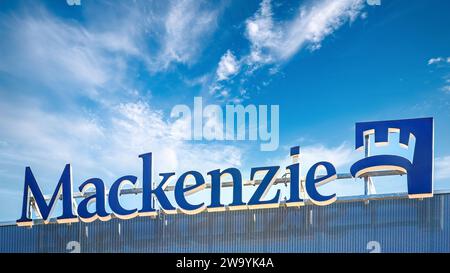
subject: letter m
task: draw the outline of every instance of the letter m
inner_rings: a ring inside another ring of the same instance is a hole
[[[52,213],[57,199],[59,199],[62,193],[62,208],[63,212],[61,216],[56,219],[58,223],[78,222],[77,216],[73,212],[72,203],[73,205],[72,179],[71,168],[70,164],[67,164],[64,169],[60,179],[52,196],[48,204],[47,203],[32,172],[30,167],[26,167],[25,172],[25,178],[22,211],[22,217],[16,221],[18,226],[30,226],[34,223],[31,218],[31,208],[33,206],[38,215],[44,220],[44,223],[48,223],[48,219]]]

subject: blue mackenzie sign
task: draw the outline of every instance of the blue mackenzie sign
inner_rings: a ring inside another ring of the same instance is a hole
[[[22,226],[32,225],[30,201],[33,201],[35,212],[47,223],[58,200],[62,200],[62,214],[56,219],[58,223],[67,223],[80,221],[89,222],[99,219],[106,222],[113,216],[123,219],[127,219],[139,216],[156,216],[159,209],[165,213],[178,213],[194,214],[204,211],[217,211],[266,208],[279,207],[281,193],[279,189],[272,196],[266,197],[277,176],[281,166],[254,167],[250,172],[250,180],[254,180],[257,174],[263,174],[263,178],[251,197],[246,203],[243,199],[243,186],[241,173],[237,168],[217,169],[207,173],[210,179],[210,199],[208,203],[204,202],[191,203],[186,197],[207,187],[204,176],[199,171],[188,171],[179,176],[174,187],[174,197],[176,204],[171,203],[165,191],[171,178],[176,176],[174,172],[160,173],[161,181],[156,187],[152,182],[152,153],[139,155],[142,161],[142,201],[140,209],[125,209],[120,201],[120,192],[125,183],[136,185],[138,178],[132,175],[128,175],[118,178],[107,192],[104,182],[98,178],[92,178],[87,180],[78,187],[84,199],[79,203],[74,202],[71,164],[66,164],[52,197],[47,202],[30,167],[26,167],[21,218],[17,220],[17,225]],[[376,144],[387,144],[389,132],[399,133],[399,144],[408,148],[411,137],[415,138],[414,156],[412,162],[406,158],[394,155],[376,155],[366,157],[354,163],[349,170],[353,178],[366,177],[377,171],[395,171],[406,174],[409,198],[433,197],[433,118],[428,118],[356,123],[355,148],[360,149],[364,147],[365,136],[374,135]],[[316,187],[337,179],[336,169],[332,163],[323,161],[315,164],[307,172],[304,189],[311,202],[317,205],[327,205],[336,201],[336,194],[326,196],[319,193]],[[285,168],[290,175],[289,198],[285,201],[286,206],[304,206],[304,200],[301,195],[300,164],[295,163]],[[221,177],[228,174],[232,179],[232,201],[229,205],[221,203]],[[290,156],[297,157],[300,153],[300,147],[292,147]],[[318,167],[325,168],[325,175],[316,176]],[[87,206],[95,202],[95,209],[91,212]],[[195,184],[185,184],[189,177]],[[107,203],[112,213],[107,211]],[[155,206],[158,199],[159,208]]]

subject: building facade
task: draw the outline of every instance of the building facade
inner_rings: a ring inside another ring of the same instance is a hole
[[[107,222],[96,221],[92,223],[58,224],[35,224],[31,228],[19,227],[12,223],[5,223],[0,226],[0,252],[148,252],[153,253],[176,252],[184,253],[193,252],[263,252],[267,253],[276,252],[450,252],[450,192],[436,192],[432,198],[418,199],[409,199],[404,195],[377,195],[368,199],[364,197],[355,197],[339,198],[337,202],[329,206],[321,207],[307,204],[299,208],[291,208],[283,207],[272,209],[251,210],[202,213],[195,215],[168,215],[160,214],[157,218],[139,217],[128,220],[113,219]]]

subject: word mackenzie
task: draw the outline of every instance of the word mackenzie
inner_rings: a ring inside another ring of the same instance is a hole
[[[152,182],[152,153],[139,155],[142,161],[142,200],[140,208],[128,209],[123,207],[120,201],[120,192],[125,183],[136,185],[138,178],[132,175],[122,176],[114,182],[108,192],[103,181],[98,178],[90,178],[78,187],[84,198],[78,205],[73,198],[73,187],[71,164],[66,165],[54,192],[48,204],[30,168],[26,166],[23,200],[22,215],[16,224],[22,226],[32,225],[30,201],[33,196],[33,206],[38,215],[47,223],[58,200],[62,199],[62,215],[56,218],[57,223],[67,223],[80,221],[89,222],[99,219],[105,221],[111,219],[112,215],[122,219],[128,219],[138,216],[156,216],[159,209],[168,214],[173,214],[179,211],[186,214],[195,214],[204,211],[217,211],[268,208],[279,207],[281,191],[279,189],[269,197],[266,197],[280,170],[280,166],[256,167],[250,169],[250,180],[254,180],[256,176],[262,175],[261,181],[248,201],[244,203],[242,176],[240,170],[233,168],[211,170],[207,174],[210,179],[210,202],[189,202],[187,196],[207,188],[204,176],[199,171],[189,171],[182,174],[177,178],[174,188],[175,204],[171,203],[165,192],[171,178],[176,176],[174,172],[160,173],[161,182],[155,187]],[[414,155],[412,162],[403,157],[392,155],[376,155],[366,157],[354,163],[350,169],[351,175],[356,178],[367,176],[372,172],[381,170],[396,171],[406,174],[409,198],[418,198],[431,197],[433,193],[433,118],[415,119],[390,121],[365,122],[356,124],[356,149],[364,147],[364,136],[374,134],[376,144],[388,143],[388,133],[400,133],[399,144],[404,147],[408,147],[410,137],[415,137]],[[332,163],[324,161],[315,164],[308,170],[305,180],[304,189],[311,202],[317,205],[327,205],[336,201],[336,194],[323,195],[318,192],[317,187],[337,179],[336,169]],[[295,163],[285,167],[290,176],[289,196],[284,203],[288,207],[305,205],[300,193],[300,163]],[[232,203],[224,205],[221,201],[221,179],[225,174],[232,177]],[[291,148],[291,156],[296,157],[300,154],[299,146]],[[316,176],[319,168],[325,171],[324,175]],[[95,208],[92,212],[87,207],[94,202]],[[194,184],[187,184],[187,180],[194,180]],[[106,210],[108,204],[112,214]],[[155,207],[156,199],[160,208]]]

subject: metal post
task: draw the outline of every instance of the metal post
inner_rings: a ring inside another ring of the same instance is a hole
[[[33,201],[28,198],[27,209],[27,217],[30,219],[32,219],[32,203]]]
[[[33,215],[32,212],[33,206],[33,202],[35,202],[28,197],[27,200],[28,198],[27,209],[27,215],[28,219],[32,219]],[[29,226],[27,227],[30,228],[33,226],[31,225]],[[29,191],[27,194],[30,195]]]
[[[370,151],[370,135],[365,135],[365,156],[366,158],[369,157]],[[364,178],[364,195],[366,195],[366,197],[369,193],[369,179],[371,179],[367,176],[365,177]]]
[[[300,159],[300,147],[298,146],[296,146],[291,148],[290,155],[292,161],[292,165],[293,164],[299,163]],[[299,180],[300,194],[304,200],[305,199],[308,198],[307,197],[305,193],[304,182],[301,177],[301,171],[299,168]],[[289,184],[290,182],[290,178],[289,176],[289,181],[286,181],[286,186],[288,182]]]

